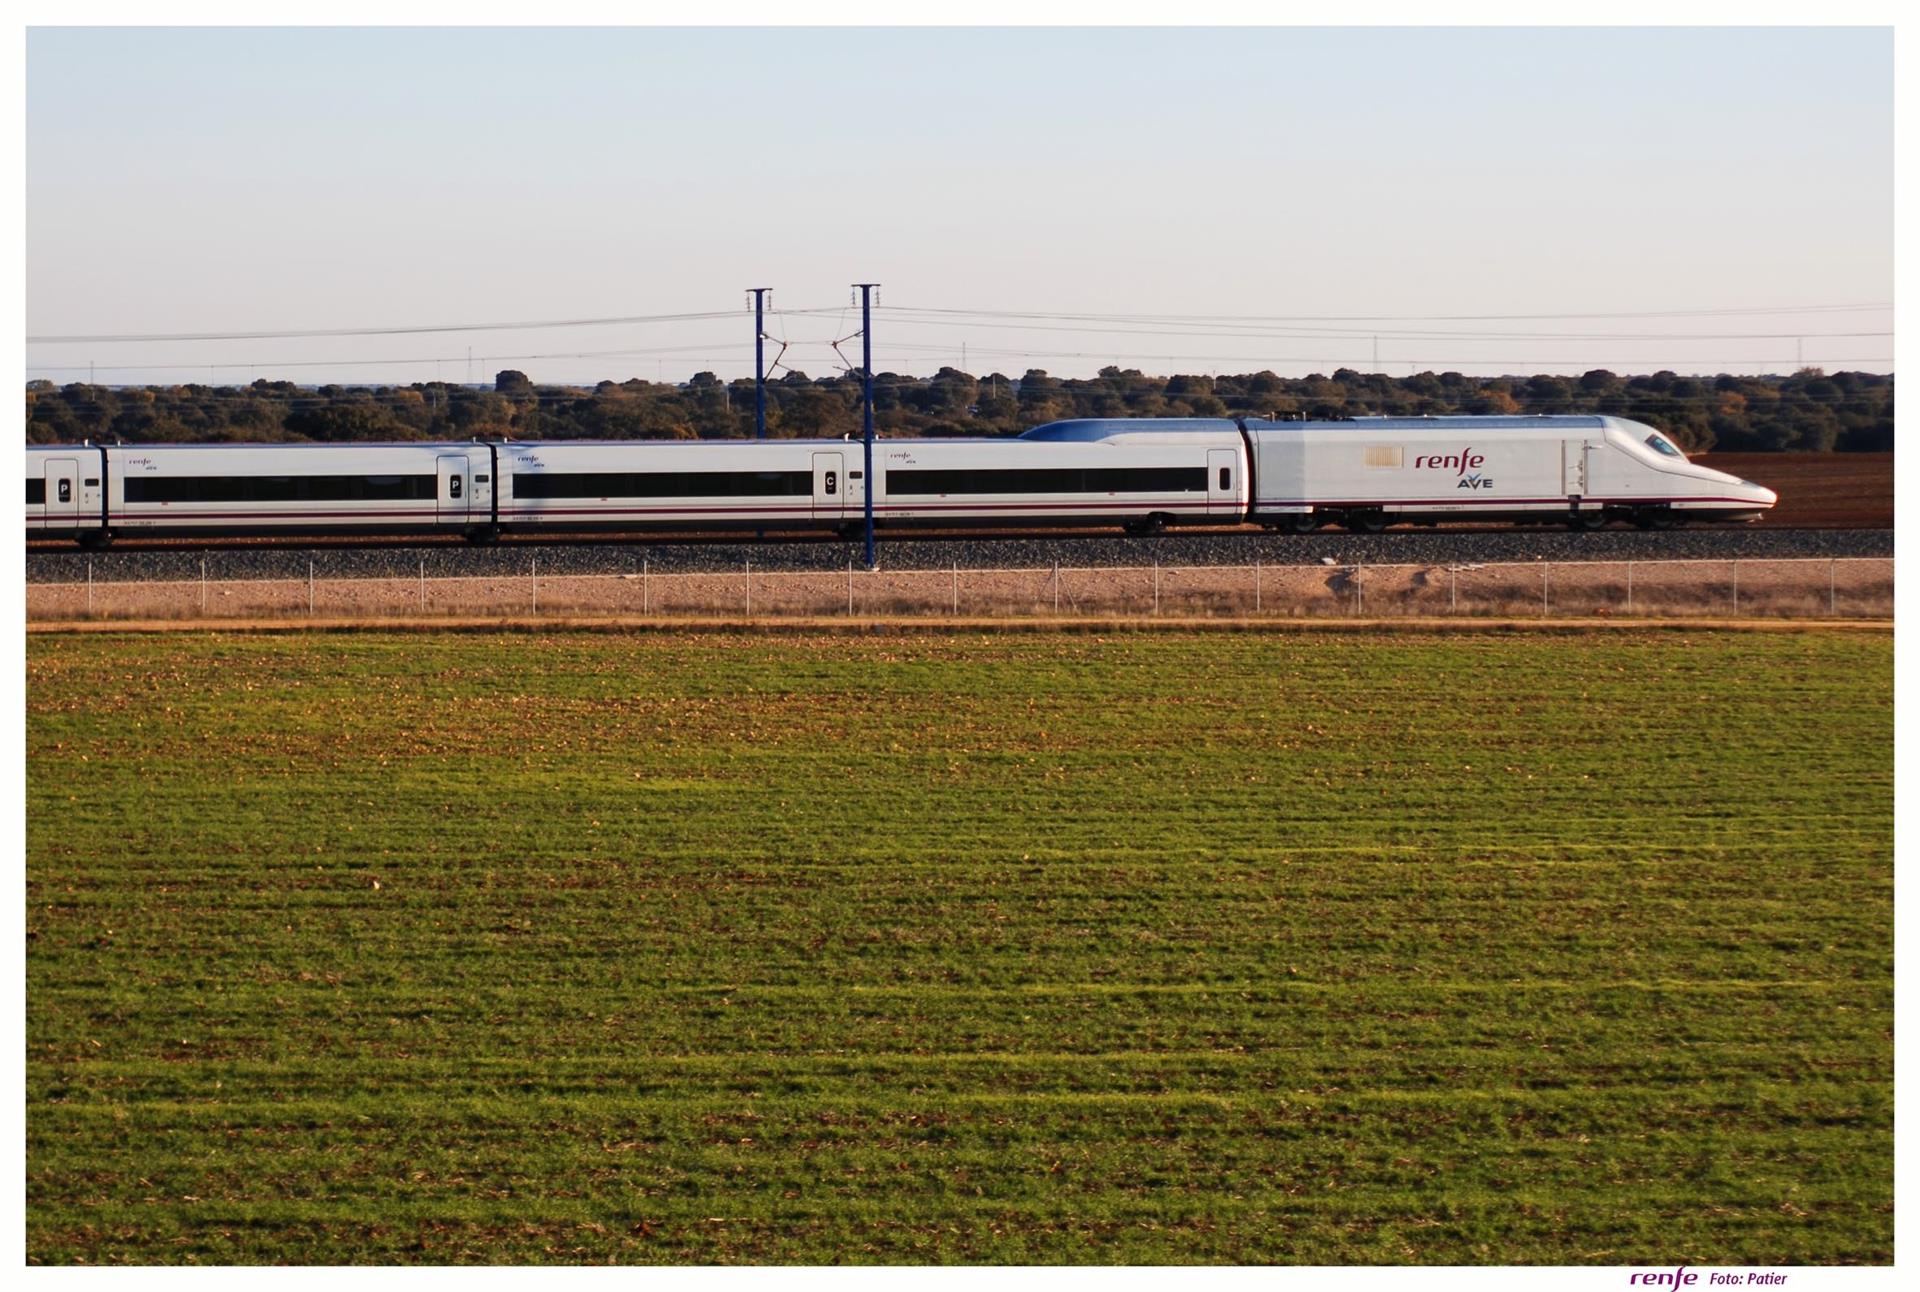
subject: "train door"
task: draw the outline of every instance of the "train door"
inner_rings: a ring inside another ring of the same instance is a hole
[[[468,459],[463,456],[446,455],[438,457],[437,519],[444,524],[464,524],[469,516],[470,476]]]
[[[493,487],[491,454],[475,451],[468,462],[469,473],[466,490],[470,519],[491,523],[493,516]]]
[[[81,493],[78,461],[74,459],[49,459],[44,464],[44,515],[46,529],[71,529],[77,527],[80,514]]]
[[[1585,497],[1589,491],[1588,480],[1588,462],[1590,447],[1585,441],[1563,440],[1562,444],[1563,464],[1563,492],[1569,497]]]
[[[1212,449],[1208,455],[1208,511],[1210,515],[1230,515],[1239,513],[1238,494],[1240,483],[1238,479],[1240,455],[1231,449]]]
[[[843,462],[843,454],[835,452],[817,452],[812,455],[813,478],[812,513],[815,517],[837,518],[843,515],[848,491]]]

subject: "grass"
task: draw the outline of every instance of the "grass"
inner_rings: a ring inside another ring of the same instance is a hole
[[[1790,1264],[1892,1260],[1892,634],[1649,632],[1537,634],[1442,635],[682,635],[48,636],[28,640],[28,1259],[37,1262],[825,1261]]]

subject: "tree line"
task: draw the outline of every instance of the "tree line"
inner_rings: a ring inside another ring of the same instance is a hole
[[[881,372],[874,379],[876,431],[886,437],[1009,435],[1049,420],[1076,417],[1311,417],[1533,413],[1607,413],[1655,425],[1691,451],[1890,451],[1893,446],[1893,376],[1806,368],[1785,376],[1683,377],[1669,371],[1629,377],[1598,369],[1579,376],[1469,377],[1453,371],[1395,377],[1343,368],[1330,374],[1286,379],[1273,374],[1153,376],[1112,366],[1087,379],[1056,378],[1036,368],[1019,377],[971,375],[949,367],[926,379]],[[507,436],[519,439],[743,438],[756,432],[752,379],[725,382],[705,371],[683,384],[611,379],[590,387],[536,384],[520,371],[499,372],[491,388],[434,382],[387,386],[304,385],[260,379],[246,385],[117,386],[29,381],[25,394],[28,443],[428,440]],[[815,379],[794,370],[767,382],[765,421],[770,437],[837,437],[861,432],[861,381],[850,373]]]

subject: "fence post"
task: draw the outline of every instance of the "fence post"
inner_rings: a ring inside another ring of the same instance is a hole
[[[1449,566],[1450,580],[1450,613],[1457,613],[1457,598],[1458,566]]]
[[[1542,617],[1546,618],[1549,611],[1549,592],[1548,573],[1551,563],[1542,561]]]
[[[1732,562],[1732,614],[1737,617],[1739,613],[1739,593],[1738,580],[1740,563],[1737,559]]]
[[[90,557],[87,563],[87,579],[86,612],[89,617],[93,612],[93,562]]]
[[[1053,613],[1057,616],[1059,612],[1060,598],[1060,570],[1057,558],[1053,565],[1052,579],[1053,587]]]
[[[1256,582],[1255,591],[1255,612],[1257,616],[1262,610],[1261,565],[1260,559],[1256,557],[1255,568]]]
[[[745,560],[745,616],[751,618],[752,613],[751,604],[751,594],[752,590],[751,579],[751,560],[749,556]]]
[[[1830,617],[1837,617],[1837,608],[1835,572],[1837,562],[1830,558],[1829,567],[1829,611]]]
[[[531,557],[530,562],[531,602],[530,613],[537,616],[538,606],[537,557]]]
[[[1355,615],[1364,615],[1364,586],[1363,575],[1364,567],[1357,564],[1354,568],[1354,583],[1355,595],[1354,599]]]
[[[426,611],[426,582],[424,557],[420,562],[419,591],[419,610],[423,616]]]
[[[853,561],[850,555],[847,568],[847,614],[851,617],[854,612],[854,592]]]
[[[1631,615],[1633,606],[1633,563],[1630,559],[1626,564],[1626,613]]]
[[[310,559],[309,566],[308,611],[310,618],[315,613],[315,569],[314,562]]]
[[[643,603],[643,615],[650,614],[650,571],[648,558],[643,558],[642,579]]]
[[[200,562],[200,612],[204,616],[207,610],[208,594],[207,573],[206,562],[203,557]]]
[[[956,618],[958,613],[958,565],[957,560],[953,563],[951,594],[951,615]]]
[[[1152,613],[1157,616],[1160,610],[1160,567],[1156,556],[1153,566],[1153,592]]]

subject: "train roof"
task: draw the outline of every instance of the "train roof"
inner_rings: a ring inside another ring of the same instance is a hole
[[[1598,415],[1459,415],[1431,417],[1363,417],[1311,420],[1224,419],[1210,418],[1103,418],[1058,420],[1035,427],[1020,435],[1020,439],[1060,442],[1084,442],[1108,440],[1127,435],[1156,434],[1235,433],[1243,424],[1248,431],[1349,430],[1375,432],[1385,430],[1456,430],[1487,432],[1551,429],[1600,429],[1614,419]]]
[[[1488,432],[1552,429],[1601,429],[1615,419],[1597,415],[1544,415],[1466,415],[1419,417],[1359,417],[1335,420],[1284,420],[1246,419],[1245,425],[1249,431],[1345,430],[1368,431],[1391,430],[1459,430]]]
[[[1059,420],[1036,426],[1014,437],[992,435],[953,437],[876,437],[876,444],[978,444],[1018,440],[1032,442],[1101,442],[1130,436],[1235,435],[1243,424],[1248,431],[1275,432],[1310,430],[1371,432],[1407,430],[1457,430],[1477,433],[1551,429],[1600,429],[1623,421],[1614,416],[1584,414],[1548,414],[1544,415],[1467,415],[1416,417],[1367,416],[1324,420],[1288,420],[1205,418],[1087,418]],[[723,444],[844,449],[861,445],[859,437],[751,440],[729,437],[718,439],[646,439],[330,441],[262,442],[258,441],[118,443],[104,445],[117,450],[213,451],[356,450],[410,450],[452,452],[492,443],[504,448],[537,449],[547,447],[666,447]],[[26,445],[28,452],[73,452],[101,448],[101,443],[89,442],[76,445]]]
[[[251,441],[173,442],[148,442],[88,441],[78,444],[32,444],[25,446],[29,451],[77,452],[107,448],[119,451],[163,450],[170,451],[217,451],[315,449],[405,449],[445,451],[474,448],[477,441],[345,441],[297,441],[275,442]]]
[[[1098,418],[1059,420],[1034,427],[1019,435],[1019,439],[1058,442],[1081,442],[1107,440],[1125,434],[1144,434],[1237,433],[1238,424],[1230,419],[1204,418]]]

